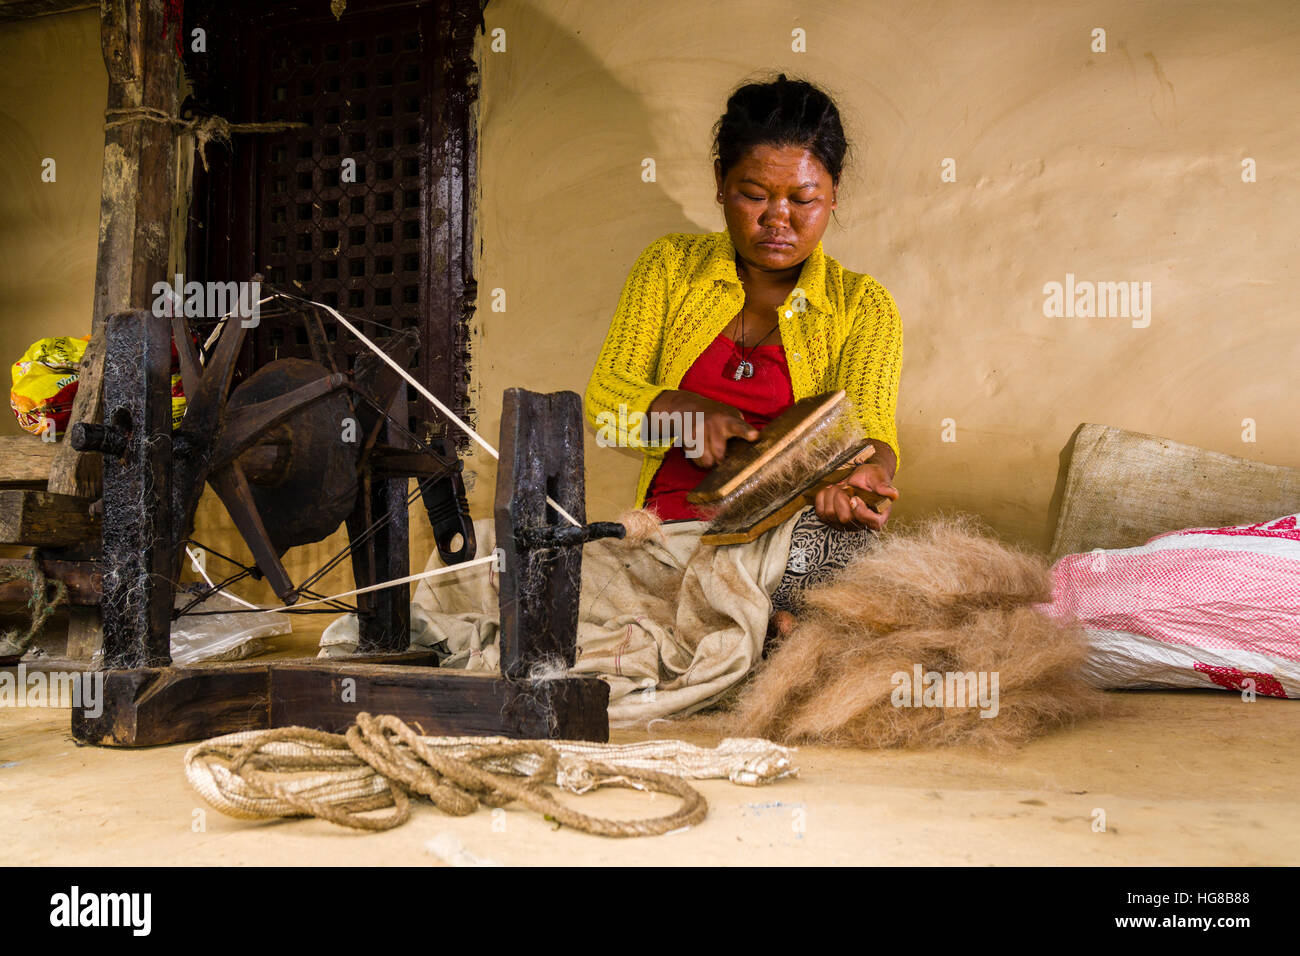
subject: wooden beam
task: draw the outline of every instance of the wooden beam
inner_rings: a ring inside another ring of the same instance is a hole
[[[9,488],[24,486],[43,487],[47,484],[58,443],[45,441],[33,436],[0,436],[0,487]]]
[[[516,682],[481,673],[390,665],[347,664],[331,668],[310,664],[273,665],[270,676],[271,720],[272,727],[308,726],[336,733],[344,731],[359,712],[394,715],[420,729],[425,735],[456,736],[498,735],[519,739],[547,739],[608,740],[608,685],[597,678],[575,677],[535,682]]]
[[[0,23],[10,22],[43,16],[100,7],[98,2],[86,2],[86,0],[0,0]]]
[[[101,520],[89,512],[90,503],[87,499],[49,493],[45,491],[4,489],[0,491],[0,543],[53,547],[92,544],[98,541],[101,533]]]
[[[152,668],[103,670],[103,700],[86,702],[72,709],[72,735],[81,742],[111,746],[151,746],[197,740],[238,731],[264,729],[269,726],[269,668],[263,665],[228,666],[220,669],[188,668]]]
[[[499,639],[501,670],[508,678],[523,679],[537,665],[571,668],[575,665],[582,547],[530,546],[527,533],[555,528],[563,521],[547,503],[548,494],[579,523],[585,522],[585,504],[581,399],[575,392],[537,393],[514,387],[504,392],[500,433],[498,478],[494,503],[496,541],[504,556],[499,581],[500,626]]]
[[[504,680],[498,676],[399,664],[366,664],[311,659],[302,661],[220,664],[104,671],[102,706],[92,707],[83,702],[72,710],[72,735],[82,742],[111,746],[137,747],[187,742],[233,732],[291,726],[304,726],[340,733],[362,712],[396,715],[427,735],[497,735],[520,739],[608,740],[608,685],[594,677],[571,677],[533,683]]]
[[[104,356],[103,325],[108,314],[151,305],[153,283],[168,279],[177,164],[176,131],[170,124],[141,119],[105,129],[98,253],[92,317],[91,340],[81,363],[79,384],[70,423],[102,421],[101,381]],[[109,81],[107,104],[109,111],[147,108],[171,117],[178,113],[178,61],[172,36],[182,25],[167,23],[167,0],[103,0],[101,7],[101,40]],[[81,454],[62,441],[51,469],[48,488],[54,493],[98,498],[102,472],[100,456]]]
[[[111,314],[105,322],[105,348],[113,363],[105,379],[103,401],[109,423],[105,427],[124,447],[119,454],[103,450],[103,523],[101,560],[105,571],[103,610],[103,648],[106,667],[149,667],[170,664],[170,629],[177,564],[170,495],[173,471],[169,376],[171,337],[168,318],[142,310]],[[70,429],[69,440],[90,451],[96,443],[86,441],[88,430],[79,424]]]
[[[409,576],[409,514],[406,478],[384,478],[374,474],[362,475],[354,507],[346,521],[350,541],[355,541],[378,521],[387,520],[352,553],[353,575],[358,588]],[[358,649],[364,652],[393,652],[408,648],[410,641],[410,583],[357,595]],[[399,437],[393,420],[381,420],[378,435],[391,442]],[[390,396],[389,414],[399,413],[402,406],[402,392]]]

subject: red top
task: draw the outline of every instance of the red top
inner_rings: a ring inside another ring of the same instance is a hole
[[[737,380],[723,371],[728,362],[734,368],[741,351],[731,339],[720,334],[699,357],[682,378],[679,388],[730,405],[740,411],[746,422],[760,430],[794,402],[793,390],[783,346],[779,344],[763,345],[743,350],[754,369],[753,377]],[[696,520],[702,517],[685,498],[709,473],[686,456],[684,446],[679,444],[668,450],[647,491],[645,507],[656,511],[662,520]],[[697,435],[692,430],[690,437],[695,440]]]

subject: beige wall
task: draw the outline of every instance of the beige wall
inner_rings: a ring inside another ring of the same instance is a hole
[[[714,3],[492,2],[486,27],[506,30],[507,53],[483,53],[482,240],[475,360],[484,434],[494,437],[502,388],[583,390],[628,270],[642,247],[666,232],[722,229],[708,157],[710,131],[733,85],[760,69],[787,70],[823,85],[839,102],[858,154],[824,244],[844,266],[879,278],[898,302],[906,335],[898,419],[903,452],[898,517],[952,508],[978,512],[1008,537],[1043,545],[1059,453],[1080,422],[1115,424],[1258,460],[1300,466],[1295,387],[1300,359],[1296,305],[1300,160],[1296,151],[1300,7],[1291,2],[954,2]],[[1069,273],[1081,280],[1152,282],[1152,322],[1142,330],[1123,318],[1044,318],[1042,286]],[[633,500],[638,459],[630,452],[596,448],[588,429],[588,514],[608,518]],[[1089,52],[1092,28],[1106,29],[1109,53]],[[640,182],[642,158],[656,159],[658,182]],[[508,312],[490,312],[490,291],[506,289]],[[1240,181],[1245,156],[1258,162],[1258,183]],[[807,53],[791,53],[791,30],[807,32]],[[957,182],[940,182],[940,162],[956,160]],[[1243,418],[1257,422],[1257,443],[1241,441]],[[955,420],[956,442],[941,441],[942,421]],[[487,506],[490,480],[474,500]]]
[[[86,10],[0,25],[0,381],[3,406],[7,410],[11,365],[37,338],[59,335],[81,336],[90,333],[97,239],[107,77],[101,53],[98,10]],[[11,412],[0,413],[0,434],[23,434]],[[56,182],[43,182],[41,163],[47,157],[55,159]]]
[[[708,156],[710,130],[734,84],[765,69],[784,70],[821,84],[838,99],[856,152],[825,247],[846,267],[878,277],[897,299],[906,333],[898,418],[902,451],[900,518],[951,508],[977,512],[1009,538],[1045,545],[1049,504],[1063,446],[1081,421],[1115,424],[1262,461],[1299,466],[1294,384],[1300,359],[1295,305],[1300,162],[1295,151],[1300,8],[1291,2],[913,3],[625,2],[491,0],[485,24],[505,30],[507,51],[494,54],[482,36],[479,307],[473,330],[473,382],[481,432],[496,444],[503,388],[583,390],[628,270],[642,247],[665,232],[721,229]],[[105,80],[94,10],[0,27],[0,352],[5,364],[40,335],[87,333],[93,280]],[[1069,273],[1081,280],[1152,282],[1153,320],[1141,330],[1122,318],[1044,318],[1042,286]],[[589,517],[610,518],[633,501],[636,455],[596,447],[588,431]],[[480,454],[471,458],[473,513],[489,514],[496,467]],[[200,533],[222,544],[233,531],[210,501],[200,514]],[[294,555],[303,569],[339,543],[337,539]],[[39,159],[58,159],[58,184],[39,182]],[[1104,27],[1110,52],[1090,53],[1090,30]],[[1241,160],[1258,161],[1258,183],[1241,182]],[[957,182],[940,182],[940,162],[955,159]],[[795,27],[807,31],[807,53],[790,51]],[[657,163],[657,182],[640,181],[645,157]],[[1256,421],[1257,442],[1241,441],[1245,417]],[[491,311],[494,289],[505,290],[507,312]],[[429,550],[424,536],[412,544],[417,566]],[[954,420],[957,441],[942,441],[943,420]]]

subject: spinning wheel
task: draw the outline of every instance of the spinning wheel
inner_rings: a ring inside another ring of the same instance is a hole
[[[105,452],[104,508],[116,533],[106,537],[105,566],[130,565],[151,547],[159,551],[148,569],[156,589],[164,578],[173,590],[205,482],[218,494],[256,562],[222,584],[250,574],[265,578],[285,605],[320,596],[309,587],[346,557],[350,556],[357,589],[408,575],[408,506],[416,496],[422,497],[443,562],[451,564],[473,558],[476,545],[466,503],[459,459],[440,442],[429,444],[408,433],[391,413],[405,383],[375,355],[363,354],[349,372],[328,339],[322,319],[311,304],[284,293],[275,293],[276,307],[257,320],[303,326],[313,359],[285,358],[264,365],[232,389],[235,367],[249,323],[231,316],[209,337],[206,363],[183,316],[165,320],[139,312],[116,316],[108,332],[108,359],[105,368],[106,424],[75,424],[69,437],[76,449]],[[402,651],[409,642],[409,585],[357,595],[361,651]],[[344,522],[350,544],[298,585],[291,580],[281,558],[289,548],[327,539]],[[170,430],[170,396],[161,390],[174,341],[188,405],[179,430]],[[140,624],[117,602],[105,600],[105,634]],[[386,352],[405,364],[416,344],[414,330],[388,337]],[[127,665],[159,663],[157,652],[117,662]],[[407,496],[408,478],[418,478],[416,495]],[[149,438],[133,445],[130,438],[139,431]],[[122,553],[109,554],[110,537]],[[172,597],[157,602],[170,612]],[[130,531],[152,527],[147,537]],[[161,452],[170,443],[170,462]],[[185,611],[208,596],[202,593]]]
[[[504,554],[500,575],[502,675],[439,671],[435,655],[408,654],[407,506],[422,496],[444,564],[465,563],[475,551],[458,458],[408,432],[391,412],[401,394],[403,362],[414,342],[404,335],[390,336],[383,354],[362,355],[351,370],[340,366],[313,303],[279,292],[284,318],[305,322],[313,358],[273,360],[230,389],[244,328],[233,318],[211,337],[205,362],[183,321],[140,311],[110,315],[105,325],[104,424],[77,423],[70,432],[75,447],[104,454],[103,584],[104,688],[103,707],[73,706],[72,729],[76,739],[97,744],[143,746],[266,727],[307,726],[339,733],[363,710],[394,715],[431,733],[606,740],[608,688],[600,679],[570,675],[534,680],[536,666],[574,666],[582,542],[625,533],[619,523],[584,523],[581,399],[571,391],[545,395],[508,389],[503,401],[501,458],[495,500],[496,536]],[[170,667],[170,630],[179,564],[205,482],[218,493],[255,558],[256,567],[290,608],[304,596],[322,603],[309,586],[344,557],[352,557],[361,639],[358,656],[342,661],[302,660]],[[350,545],[313,575],[295,585],[280,559],[287,548],[329,536],[342,520],[347,524]],[[180,429],[172,431],[169,380],[173,331],[188,404]],[[572,527],[555,524],[557,514],[570,519]]]

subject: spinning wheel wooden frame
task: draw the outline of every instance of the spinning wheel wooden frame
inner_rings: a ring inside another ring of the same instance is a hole
[[[496,532],[507,556],[501,572],[503,678],[437,672],[432,655],[409,656],[408,585],[373,592],[370,638],[359,646],[361,657],[346,665],[311,661],[173,668],[169,652],[176,572],[205,480],[214,486],[275,592],[290,605],[299,595],[280,561],[285,542],[320,531],[305,527],[315,502],[272,516],[258,507],[258,488],[270,488],[306,454],[309,467],[324,455],[321,435],[338,424],[319,413],[330,402],[357,417],[357,496],[347,519],[350,537],[366,545],[352,556],[358,588],[405,576],[407,479],[418,478],[444,562],[473,557],[474,542],[455,456],[388,443],[394,423],[384,412],[399,394],[400,380],[383,362],[362,363],[349,373],[334,366],[318,321],[306,310],[318,363],[282,359],[285,375],[255,401],[233,402],[240,390],[227,394],[243,330],[239,319],[228,319],[206,363],[202,363],[184,322],[139,311],[109,316],[104,383],[105,425],[77,424],[69,437],[79,449],[104,454],[103,611],[106,696],[102,713],[74,709],[73,734],[89,742],[123,745],[166,743],[235,730],[291,724],[341,729],[360,710],[395,713],[431,732],[607,739],[607,685],[593,678],[527,679],[535,662],[573,664],[580,557],[574,548],[594,537],[623,535],[621,524],[553,528],[545,502],[548,489],[560,489],[563,508],[583,520],[581,404],[573,392],[544,397],[516,389],[506,393]],[[173,332],[189,404],[179,430],[171,432],[169,375]],[[396,528],[384,538],[365,534],[379,519]],[[464,539],[458,551],[449,550],[456,533]],[[351,693],[340,693],[344,678],[352,678]],[[407,666],[376,663],[401,658]]]

